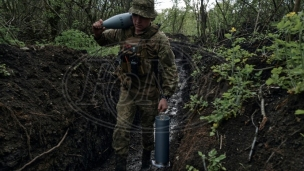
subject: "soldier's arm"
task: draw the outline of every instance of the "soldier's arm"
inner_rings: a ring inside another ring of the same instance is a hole
[[[119,40],[119,37],[121,33],[121,30],[115,30],[111,29],[107,30],[105,29],[107,28],[103,27],[103,20],[101,19],[97,20],[99,21],[94,22],[92,26],[92,30],[94,35],[94,39],[96,40],[99,45],[103,46],[108,45],[112,43],[114,43]]]
[[[100,37],[94,37],[95,41],[101,46],[103,46],[113,44],[119,42],[122,35],[122,30],[120,29],[110,29],[103,31]]]
[[[162,67],[162,83],[163,95],[168,96],[168,97],[172,96],[176,89],[177,88],[178,78],[177,68],[175,62],[175,56],[171,48],[168,38],[163,34],[160,39],[159,47],[159,51],[158,55],[159,57],[160,67]]]

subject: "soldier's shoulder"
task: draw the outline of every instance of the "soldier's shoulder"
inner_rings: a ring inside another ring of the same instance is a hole
[[[166,34],[162,31],[160,30],[159,29],[158,33],[161,37],[166,38],[167,38]]]
[[[164,41],[168,41],[168,38],[164,32],[160,30],[157,31],[157,32],[153,37],[160,40]]]

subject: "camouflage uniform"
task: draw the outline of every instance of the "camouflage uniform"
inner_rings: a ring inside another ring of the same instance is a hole
[[[158,30],[158,26],[151,24],[151,26],[147,28],[143,34],[139,35],[135,35],[133,26],[127,29],[109,29],[104,31],[100,39],[96,40],[99,45],[103,46],[115,43],[120,42],[121,46],[121,52],[123,52],[120,68],[124,75],[124,77],[121,81],[120,95],[117,107],[117,121],[113,136],[113,143],[112,145],[116,153],[120,155],[127,156],[129,148],[130,134],[129,134],[137,108],[140,112],[142,131],[142,145],[145,150],[149,151],[153,150],[154,146],[153,124],[158,113],[157,109],[160,98],[160,92],[169,97],[173,94],[176,88],[178,79],[177,70],[175,63],[175,57],[171,49],[168,39],[164,33]],[[134,53],[138,58],[139,62],[137,70],[137,73],[130,72],[130,58],[126,59],[123,56],[128,53]],[[140,6],[141,0],[135,0],[131,9],[130,12],[145,16],[142,12],[142,8],[139,8],[136,4]],[[157,80],[158,74],[161,79],[161,91],[158,82]],[[154,13],[147,13],[148,17],[155,18]],[[162,71],[159,73],[155,72],[156,67]],[[130,47],[134,47],[132,52],[130,52]]]

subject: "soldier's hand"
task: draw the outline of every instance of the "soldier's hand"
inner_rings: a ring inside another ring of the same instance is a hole
[[[164,98],[163,98],[159,101],[158,110],[160,112],[165,112],[167,110],[168,106],[167,100]]]
[[[102,33],[105,29],[105,27],[103,27],[103,21],[104,20],[100,19],[99,20],[94,23],[93,22],[92,28],[92,32],[93,30],[94,36],[95,38],[99,38],[102,34]]]

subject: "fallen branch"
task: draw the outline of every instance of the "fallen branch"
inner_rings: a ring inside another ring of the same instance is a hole
[[[32,156],[30,150],[31,152],[30,137],[30,136],[25,126],[23,126],[15,114],[10,108],[6,107],[8,111],[12,114],[11,115],[18,124],[24,131],[26,135],[27,139],[28,152],[29,154],[30,159],[32,159]]]
[[[267,160],[265,164],[267,164],[273,156],[275,152],[272,152],[268,159]],[[280,146],[285,143],[287,139],[287,138],[278,146],[278,148],[282,147]]]
[[[268,119],[267,119],[265,111],[265,101],[262,94],[262,88],[264,85],[264,84],[260,86],[259,93],[259,98],[261,102],[261,107],[260,105],[261,109],[261,113],[263,117],[262,122],[260,124],[259,130],[262,130],[264,127]]]
[[[253,71],[262,71],[269,70],[274,68],[274,66],[272,66],[270,67],[263,68],[257,69],[253,69]]]
[[[251,116],[252,123],[255,127],[256,128],[255,131],[254,139],[252,143],[251,148],[249,155],[248,161],[250,161],[252,156],[252,155],[255,145],[258,133],[258,129],[259,130],[257,126],[255,124],[253,118],[254,114],[258,111],[256,109],[253,114]]]
[[[55,146],[47,151],[44,152],[35,157],[34,159],[27,163],[21,168],[16,170],[16,171],[20,171],[24,169],[26,167],[32,163],[40,157],[51,152],[60,146],[66,137],[69,129],[68,128],[65,134],[59,143]]]
[[[205,157],[202,158],[203,161],[204,171],[208,171],[206,166]]]
[[[220,139],[220,149],[222,149],[222,141],[223,137],[222,139],[223,136],[221,134]]]

